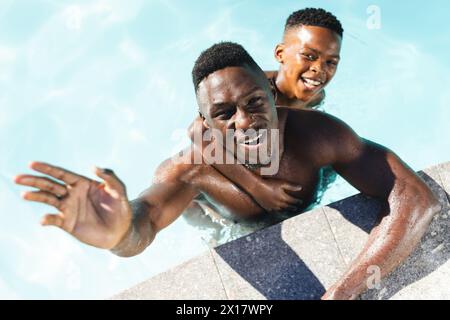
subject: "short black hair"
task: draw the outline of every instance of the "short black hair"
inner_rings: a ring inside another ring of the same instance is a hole
[[[307,26],[312,26],[323,27],[331,30],[337,33],[342,38],[344,30],[339,20],[331,13],[320,8],[306,8],[294,12],[289,16],[286,22],[285,27],[285,32],[288,30],[302,25]]]
[[[196,92],[201,81],[209,75],[219,70],[229,67],[239,67],[248,66],[257,71],[262,71],[258,65],[244,48],[239,44],[231,42],[220,42],[203,51],[197,59],[192,70],[192,78],[194,86]]]

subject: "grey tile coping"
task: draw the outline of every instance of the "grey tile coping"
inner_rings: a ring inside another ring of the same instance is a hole
[[[339,277],[363,247],[370,231],[376,223],[378,214],[382,204],[362,195],[357,195],[324,207],[315,209],[216,248],[173,269],[163,273],[117,295],[112,299],[318,299]],[[450,162],[430,168],[419,173],[439,198],[444,208],[433,220],[429,229],[418,247],[405,262],[383,281],[378,289],[372,289],[362,295],[360,299],[450,299],[450,236],[450,207],[448,194],[450,190]]]
[[[214,262],[210,252],[205,253],[182,264],[170,270],[160,274],[111,298],[114,299],[155,299],[165,299],[169,300],[182,299],[208,300],[209,299],[222,300],[227,298]]]

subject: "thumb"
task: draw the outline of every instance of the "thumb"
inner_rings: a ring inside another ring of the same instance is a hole
[[[113,197],[118,198],[122,195],[125,195],[125,187],[121,180],[117,177],[113,170],[105,168],[101,168],[95,167],[94,170],[95,174],[100,178],[104,180],[105,187],[106,191],[107,191],[113,195]]]
[[[64,222],[64,217],[60,214],[46,214],[41,220],[41,225],[44,226],[55,226],[61,228],[63,228]]]

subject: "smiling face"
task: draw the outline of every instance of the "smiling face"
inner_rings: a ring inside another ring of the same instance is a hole
[[[277,80],[278,89],[287,97],[293,99],[298,99],[305,102],[309,101],[321,91],[332,79],[335,75],[340,58],[340,52],[342,39],[338,34],[331,30],[326,28],[313,26],[300,26],[286,30],[282,44],[277,45],[275,52],[275,57],[280,63],[279,77]]]
[[[211,74],[200,83],[197,92],[197,98],[205,125],[209,128],[217,130],[223,135],[222,145],[235,155],[240,153],[245,155],[245,159],[250,159],[251,163],[267,163],[270,159],[251,159],[253,154],[259,153],[262,147],[270,158],[271,153],[271,131],[278,128],[278,119],[273,96],[267,80],[262,72],[250,67],[227,67]],[[231,145],[226,143],[225,138],[231,131],[233,139]]]

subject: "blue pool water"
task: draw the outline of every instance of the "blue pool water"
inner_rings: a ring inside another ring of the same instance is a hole
[[[390,147],[415,169],[450,160],[450,90],[446,87],[450,83],[449,42],[450,26],[447,15],[450,5],[446,0],[424,1],[251,1],[102,0],[66,0],[1,0],[0,8],[0,298],[104,298],[177,264],[205,250],[205,246],[195,230],[181,218],[160,234],[155,242],[141,256],[123,260],[109,253],[85,246],[56,229],[45,229],[39,226],[39,218],[50,209],[42,205],[26,203],[20,199],[21,188],[12,184],[13,175],[24,172],[29,161],[42,160],[57,164],[92,177],[91,165],[112,167],[126,183],[131,199],[147,187],[158,164],[187,142],[180,139],[197,112],[190,74],[193,62],[201,51],[217,41],[230,40],[243,44],[264,69],[277,69],[272,52],[282,33],[284,21],[292,11],[308,6],[323,7],[338,16],[345,28],[342,59],[337,76],[329,87],[324,108],[347,122],[362,136]],[[338,200],[356,192],[339,178],[324,197],[322,203]],[[371,4],[380,10],[380,24],[373,28],[373,11],[367,10]]]

